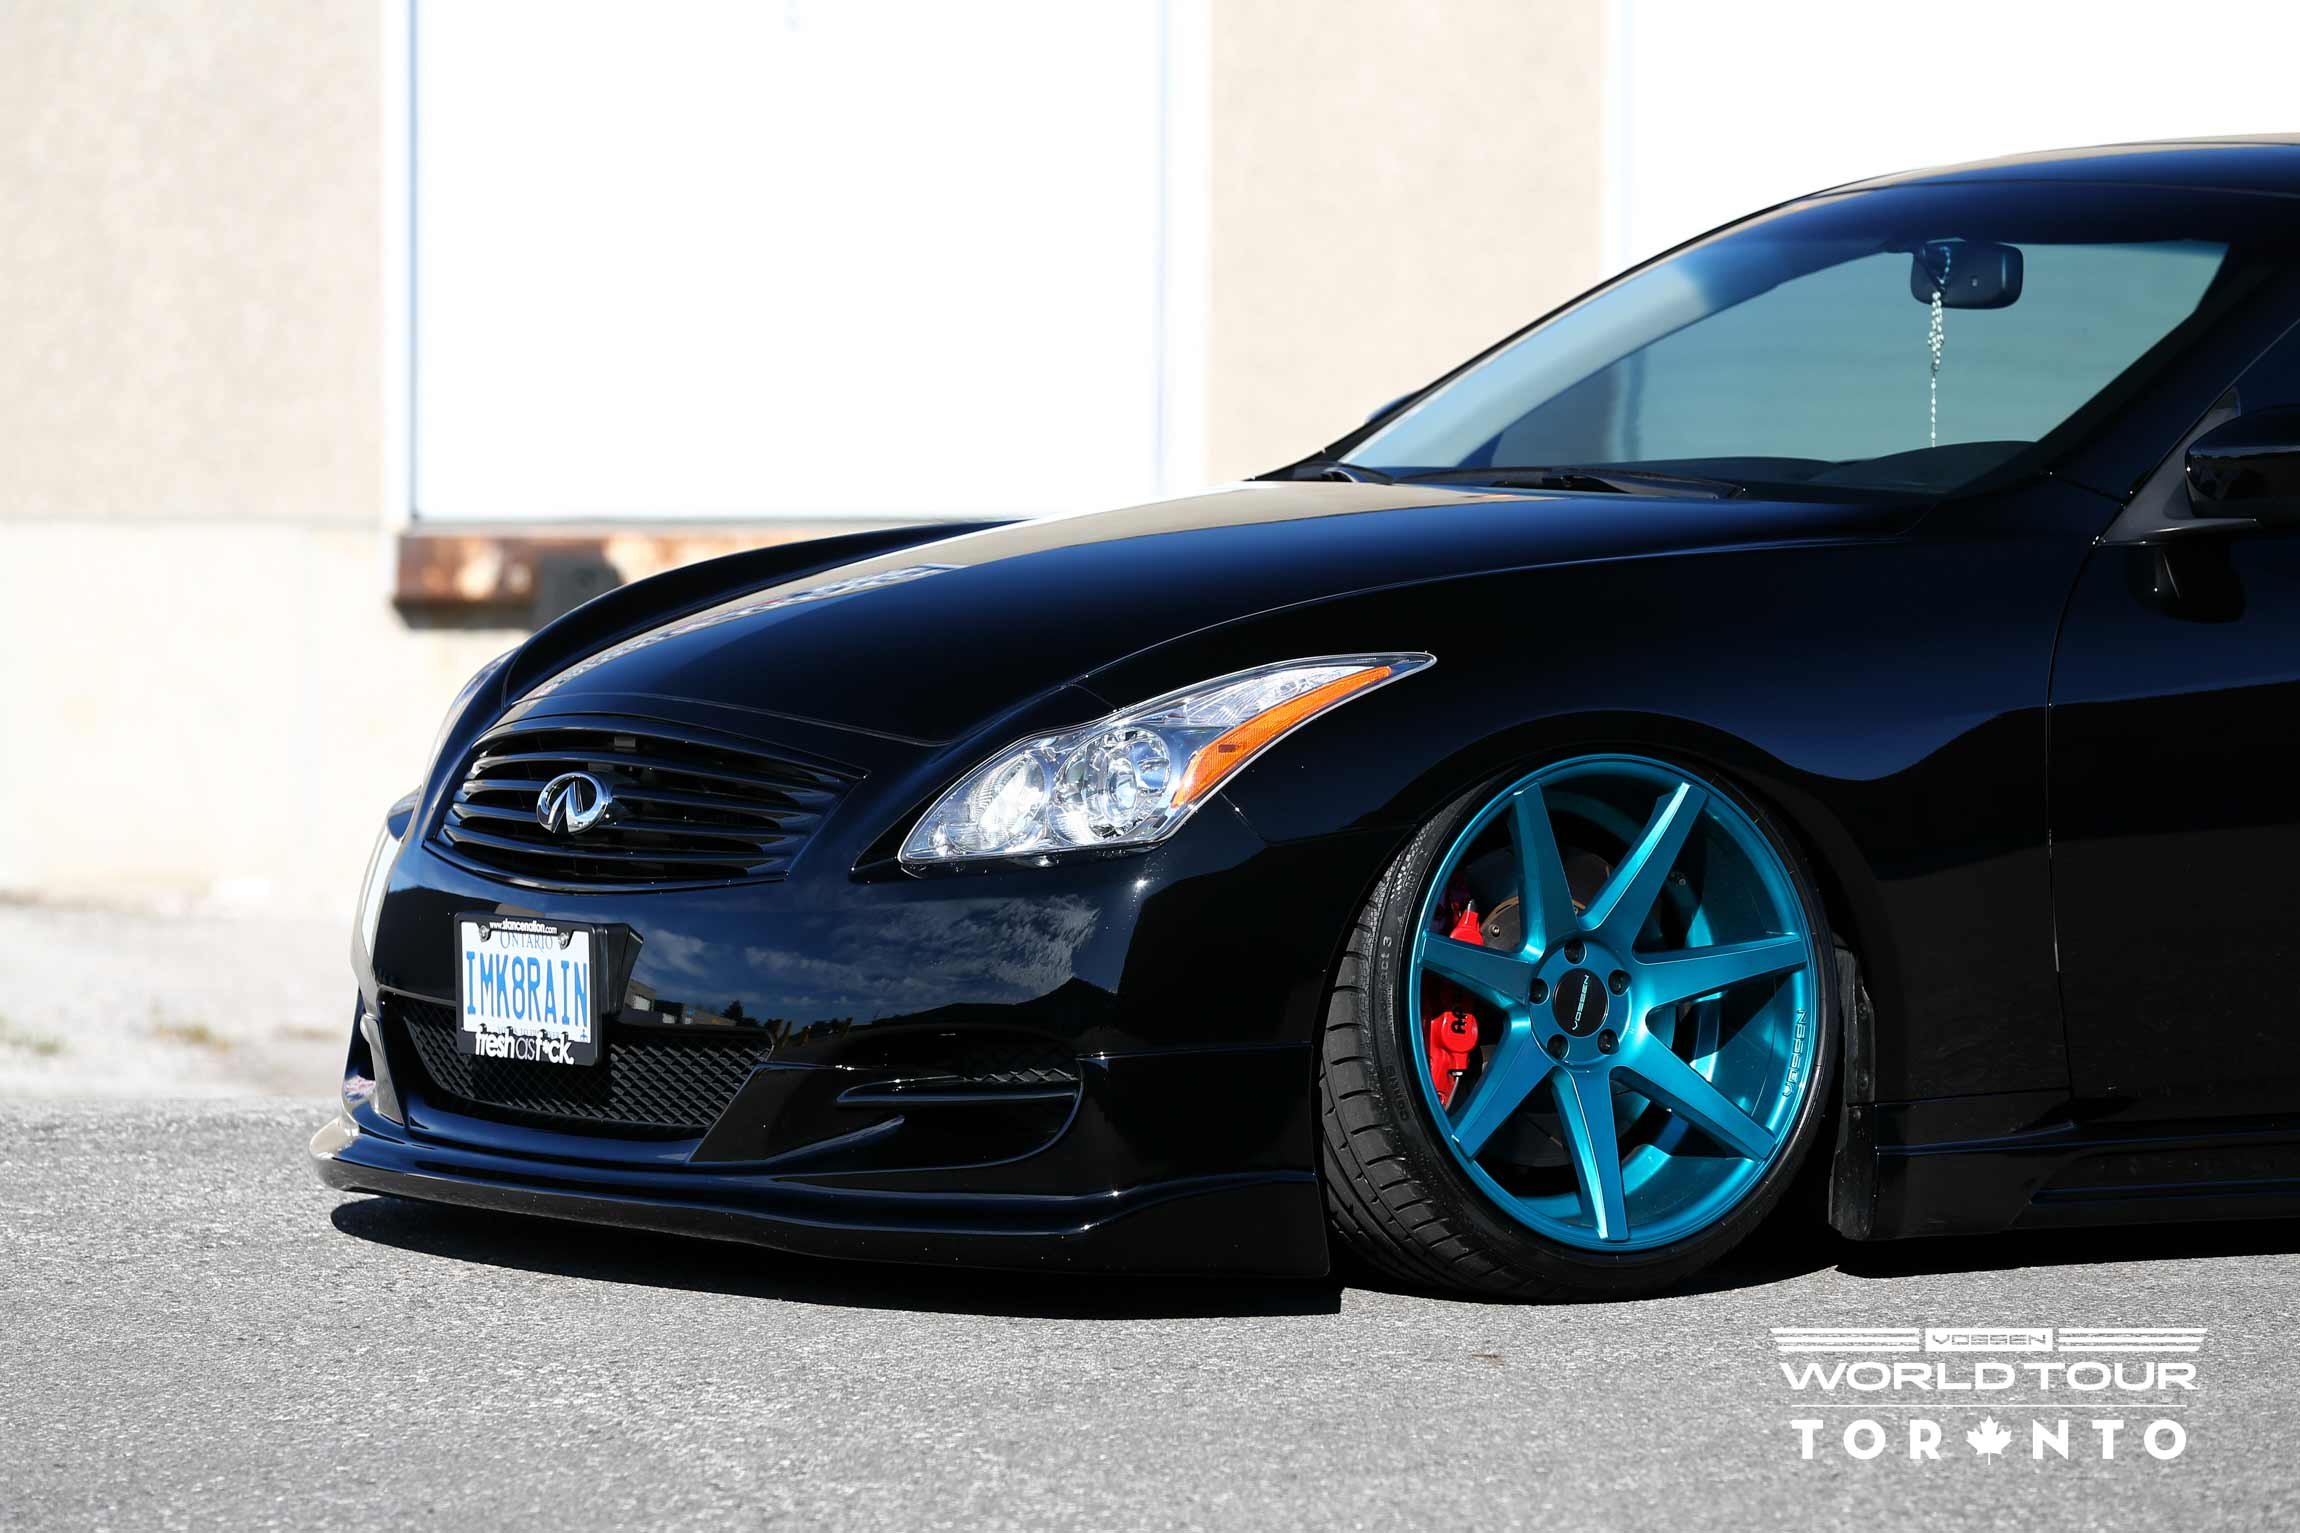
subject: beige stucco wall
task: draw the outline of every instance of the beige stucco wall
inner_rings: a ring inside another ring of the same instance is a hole
[[[338,0],[32,0],[0,7],[0,441],[0,518],[256,519],[339,524],[374,520],[380,439],[380,21],[370,5]]]
[[[466,673],[510,638],[486,632],[412,632],[386,601],[382,17],[354,0],[30,0],[0,10],[0,719],[0,891],[64,899],[348,907],[379,808],[409,784],[438,713]]]
[[[1302,455],[1353,428],[1374,408],[1430,379],[1594,281],[1599,274],[1604,0],[1210,0],[1211,154],[1207,414],[1208,467],[1216,479],[1258,472]]]
[[[0,891],[103,903],[283,908],[339,915],[349,910],[365,853],[385,805],[417,782],[424,750],[448,700],[476,666],[514,641],[516,633],[410,630],[387,601],[379,532],[360,526],[188,519],[176,522],[17,520],[0,523],[0,690],[9,711],[0,726],[0,803],[12,806],[0,831]]]

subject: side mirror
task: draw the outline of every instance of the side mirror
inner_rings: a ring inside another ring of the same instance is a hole
[[[2198,437],[2188,448],[2184,467],[2189,500],[2198,517],[2242,517],[2266,524],[2300,526],[2300,408],[2278,408],[2242,415]]]

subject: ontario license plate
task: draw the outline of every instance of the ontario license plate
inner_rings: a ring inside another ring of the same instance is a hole
[[[599,1058],[596,991],[594,983],[595,934],[590,928],[519,918],[459,917],[458,929],[459,1051],[467,1056],[570,1065],[592,1064]]]

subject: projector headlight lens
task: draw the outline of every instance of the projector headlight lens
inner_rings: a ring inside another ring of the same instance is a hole
[[[905,840],[900,859],[909,864],[1036,856],[1062,851],[1144,845],[1169,836],[1230,776],[1289,733],[1330,708],[1435,663],[1427,653],[1337,656],[1284,662],[1226,676],[1127,709],[1081,729],[1017,743],[967,774],[934,804]]]

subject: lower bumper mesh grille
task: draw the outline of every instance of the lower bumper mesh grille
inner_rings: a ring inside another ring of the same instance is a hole
[[[402,997],[386,997],[385,1021],[405,1034],[432,1090],[457,1105],[472,1105],[533,1117],[646,1132],[700,1135],[717,1121],[767,1049],[765,1040],[754,1036],[704,1037],[651,1030],[608,1030],[599,1063],[581,1067],[472,1057],[458,1053],[454,1007]]]

